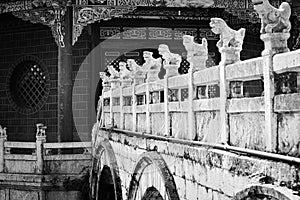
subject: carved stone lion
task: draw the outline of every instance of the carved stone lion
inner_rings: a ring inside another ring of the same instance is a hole
[[[128,79],[132,78],[132,72],[129,70],[128,70],[126,66],[128,64],[125,62],[119,62],[120,76],[121,79]]]
[[[109,79],[109,78],[106,74],[106,72],[99,72],[99,75],[103,82],[103,83],[107,83]]]
[[[262,23],[260,32],[263,34],[266,33],[285,33],[289,32],[291,28],[291,24],[289,19],[291,15],[291,9],[290,5],[286,2],[282,2],[278,10],[277,8],[276,8],[271,5],[268,0],[252,0],[252,1],[254,5],[254,9],[258,12],[259,16],[261,19]]]
[[[179,66],[182,59],[180,55],[178,54],[177,54],[170,52],[169,48],[168,46],[164,44],[160,44],[158,48],[158,51],[160,55],[162,55],[163,60],[164,58],[163,64],[166,65],[177,65]]]
[[[133,76],[142,76],[146,73],[142,70],[144,69],[139,65],[138,65],[134,59],[128,59],[127,62],[128,67],[131,72],[132,72]]]
[[[112,65],[108,65],[107,67],[108,69],[109,74],[110,72],[110,80],[119,78],[120,76],[120,74],[117,70],[116,71]]]
[[[156,58],[158,59],[153,58],[153,52],[145,51],[143,53],[143,57],[145,61],[144,65],[143,63],[143,67],[146,71],[155,70],[160,70],[161,66],[161,58]]]
[[[188,58],[194,56],[204,56],[208,54],[207,40],[204,38],[202,38],[202,44],[199,44],[194,41],[194,36],[186,35],[185,35],[181,38],[183,38],[183,45],[187,51],[187,56]]]
[[[220,34],[220,39],[217,43],[217,45],[219,48],[226,47],[242,48],[243,41],[245,34],[245,30],[246,29],[242,28],[237,31],[230,28],[223,19],[219,18],[211,18],[210,27],[211,25],[212,31],[212,32],[216,34]]]

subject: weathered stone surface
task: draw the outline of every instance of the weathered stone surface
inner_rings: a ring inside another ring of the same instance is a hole
[[[19,173],[24,174],[35,173],[37,169],[36,162],[37,161],[25,160],[17,160],[19,161],[13,160],[5,160],[5,167],[7,172],[12,173]]]
[[[120,128],[120,113],[113,113],[113,126],[117,128]]]
[[[235,113],[254,112],[264,112],[264,101],[263,97],[254,97],[250,98],[234,98],[229,100],[228,111],[228,113]]]
[[[278,141],[279,147],[278,149],[280,153],[286,154],[299,157],[300,155],[300,151],[299,146],[300,142],[300,133],[299,135],[300,129],[300,113],[285,113],[278,115]]]
[[[151,126],[152,134],[162,136],[166,135],[165,134],[165,124],[164,113],[151,113],[150,118],[151,116],[151,123],[152,121]]]
[[[172,136],[176,137],[174,138],[187,139],[188,137],[188,118],[187,113],[183,113],[179,112],[180,113],[174,112],[172,113],[170,113],[171,119]]]
[[[89,160],[81,160],[79,163],[78,160],[57,160],[55,161],[46,161],[44,165],[45,171],[50,174],[79,174],[85,167],[89,167],[91,165],[91,161]]]
[[[263,152],[266,148],[264,133],[264,114],[258,113],[243,113],[239,114],[231,114],[229,118],[230,128],[230,144],[234,146],[247,148],[259,150],[263,150]]]
[[[127,130],[132,130],[133,124],[132,123],[133,119],[132,118],[132,114],[126,114],[128,113],[124,114],[124,129]]]
[[[257,184],[266,177],[270,177],[277,185],[282,182],[292,182],[297,179],[297,167],[286,163],[257,158],[244,155],[242,156],[231,152],[198,146],[190,146],[187,144],[182,144],[162,141],[157,139],[148,139],[142,138],[142,146],[146,143],[148,148],[157,147],[153,154],[160,153],[175,182],[180,199],[205,199],[209,200],[216,199],[229,200],[250,184]],[[123,139],[118,141],[109,140],[113,147],[114,151],[118,151],[116,155],[124,192],[128,191],[132,174],[136,164],[145,150],[140,148],[139,142],[135,143],[136,137],[129,136],[124,134],[116,133],[112,132],[112,138],[115,138],[114,135],[123,135]],[[151,184],[163,193],[163,181],[157,167],[147,167],[143,173],[140,184],[141,195]],[[120,143],[121,141],[126,143]]]
[[[295,93],[293,94],[284,94],[275,96],[274,103],[274,111],[277,112],[300,112],[300,95],[299,93]]]
[[[278,73],[290,71],[299,71],[300,61],[300,50],[295,50],[297,51],[287,52],[283,53],[274,55],[273,60],[273,68],[276,73]]]
[[[82,200],[82,194],[80,192],[76,191],[69,191],[65,192],[55,191],[49,191],[48,193],[47,191],[46,199],[49,200],[57,200],[61,199],[78,200]]]
[[[146,114],[137,114],[137,131],[140,132],[146,132]]]
[[[197,112],[195,118],[196,116],[196,123],[197,139],[200,141],[211,142],[211,143],[215,142],[217,143],[220,138],[220,113],[218,112]]]
[[[9,199],[12,200],[18,200],[22,199],[27,200],[39,200],[39,195],[37,191],[26,191],[14,190],[10,190],[9,193]],[[53,200],[55,199],[50,199]]]
[[[106,113],[106,112],[102,115],[104,115],[104,123],[105,127],[110,127],[111,126],[111,122],[110,119],[111,121],[110,113]]]

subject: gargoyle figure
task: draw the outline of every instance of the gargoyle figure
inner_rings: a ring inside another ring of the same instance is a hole
[[[146,73],[144,71],[143,73],[143,68],[137,64],[135,60],[133,59],[128,59],[127,62],[128,67],[131,72],[132,72],[133,76],[141,76]]]
[[[212,31],[212,32],[216,34],[220,34],[220,39],[217,43],[217,47],[221,48],[222,47],[231,47],[238,48],[242,49],[243,40],[245,35],[245,30],[246,29],[242,28],[237,31],[230,28],[223,19],[219,18],[211,18],[210,27],[211,25]]]
[[[110,79],[109,77],[110,80],[119,78],[120,77],[120,73],[116,70],[114,68],[112,65],[108,65],[107,67],[108,69],[109,74],[110,72]]]
[[[187,57],[200,56],[204,56],[208,54],[207,40],[204,38],[202,38],[202,44],[199,44],[194,41],[194,36],[186,35],[185,35],[181,38],[183,38],[183,45],[185,48],[187,52]]]
[[[121,62],[123,61],[119,62],[120,76],[121,79],[128,79],[132,78],[132,71],[128,70],[126,66],[128,64],[125,62]]]
[[[2,128],[1,124],[0,126],[0,136],[4,137],[5,135],[6,137],[6,127]]]
[[[45,124],[39,123],[37,125],[36,123],[37,131],[36,136],[46,136],[46,131],[47,127],[45,126],[43,125]]]
[[[160,70],[161,64],[161,58],[156,58],[158,59],[153,58],[153,52],[145,51],[143,53],[143,57],[145,61],[144,65],[143,63],[143,67],[146,71],[155,70]]]
[[[291,24],[289,20],[289,19],[291,15],[291,9],[290,5],[286,2],[282,2],[278,10],[277,8],[276,8],[271,5],[268,0],[252,0],[253,4],[254,4],[254,8],[258,13],[262,23],[260,33],[264,34],[265,33],[285,33],[289,32],[291,28]]]
[[[166,65],[177,65],[179,66],[182,59],[180,55],[178,54],[171,53],[168,46],[164,44],[160,44],[158,48],[158,51],[160,55],[162,55],[163,60],[164,58],[163,64]]]
[[[106,72],[99,72],[99,75],[103,82],[103,83],[107,83],[109,79],[109,78],[106,74]]]

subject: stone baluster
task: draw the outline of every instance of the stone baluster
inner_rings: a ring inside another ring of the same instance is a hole
[[[36,136],[36,150],[37,164],[36,162],[37,168],[37,172],[38,174],[42,174],[43,172],[43,167],[44,165],[43,161],[44,151],[43,145],[46,141],[46,129],[48,128],[41,123],[37,123],[39,124],[36,124],[37,129]]]
[[[213,33],[220,35],[220,39],[217,43],[217,46],[221,55],[221,62],[219,63],[220,73],[220,135],[221,133],[220,142],[226,145],[229,141],[228,117],[227,109],[228,105],[227,99],[229,94],[229,85],[226,80],[226,65],[232,64],[236,62],[240,61],[240,53],[242,49],[243,41],[245,34],[245,29],[243,28],[239,29],[238,31],[234,30],[227,26],[226,22],[220,18],[211,18],[210,25]]]
[[[192,72],[204,69],[205,67],[206,69],[206,62],[208,58],[208,53],[207,40],[204,38],[202,38],[202,44],[199,44],[194,41],[194,37],[189,35],[184,35],[183,38],[183,45],[187,51],[187,60],[190,64],[190,66],[189,71],[193,71]]]
[[[170,133],[170,123],[169,106],[169,101],[168,94],[169,90],[168,85],[169,85],[168,82],[168,78],[165,78],[164,81],[164,112],[165,128],[164,132],[165,131],[164,135],[167,136],[171,136]]]
[[[4,172],[5,166],[5,162],[4,158],[5,152],[5,145],[4,147],[5,142],[7,139],[6,128],[2,128],[1,124],[0,126],[0,173]]]
[[[272,152],[276,152],[277,146],[277,115],[274,113],[273,102],[275,92],[275,88],[273,68],[273,56],[278,53],[288,52],[287,41],[290,36],[291,23],[290,23],[289,19],[291,15],[291,10],[290,5],[286,2],[281,3],[279,10],[271,5],[268,0],[252,0],[255,9],[259,15],[261,19],[261,29],[260,31],[261,35],[260,37],[264,44],[265,49],[263,50],[262,55],[264,60],[263,73],[264,81],[264,85],[265,127],[264,133],[266,138],[266,150]]]

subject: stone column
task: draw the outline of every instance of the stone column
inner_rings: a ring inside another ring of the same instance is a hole
[[[58,142],[65,141],[73,141],[73,129],[72,100],[72,89],[73,85],[72,78],[72,46],[72,7],[68,6],[66,10],[65,16],[61,23],[64,24],[64,29],[65,33],[64,38],[65,47],[58,47]]]
[[[287,46],[287,40],[290,36],[291,23],[290,23],[289,19],[291,15],[291,10],[290,5],[286,2],[282,2],[278,10],[274,7],[266,0],[258,4],[253,0],[254,4],[254,8],[258,13],[262,23],[260,32],[262,33],[260,37],[264,44],[265,49],[263,50],[262,54],[264,61],[263,71],[264,83],[264,95],[265,117],[265,128],[264,133],[266,141],[266,150],[272,152],[277,152],[277,139],[278,135],[277,130],[277,116],[274,112],[273,103],[275,92],[275,88],[273,68],[273,56],[278,53],[288,52],[289,50]]]
[[[245,30],[246,29],[242,28],[237,31],[230,28],[223,19],[219,18],[211,18],[210,25],[213,33],[220,35],[220,39],[217,43],[217,46],[221,55],[221,62],[219,63],[220,75],[220,142],[224,144],[228,144],[230,135],[228,125],[229,127],[228,120],[228,114],[227,110],[228,104],[229,85],[226,79],[226,66],[240,61],[240,53],[242,49],[243,41],[245,34]]]
[[[45,126],[41,123],[37,124],[36,123],[37,128],[36,139],[36,155],[37,159],[36,161],[37,171],[35,171],[39,174],[43,174],[44,170],[43,171],[44,166],[44,162],[43,158],[44,154],[44,150],[43,145],[46,141],[46,133],[45,131],[47,127]]]
[[[1,124],[0,127],[0,173],[4,172],[5,166],[4,153],[5,155],[5,149],[4,145],[6,140],[7,140],[6,128],[2,128]]]

